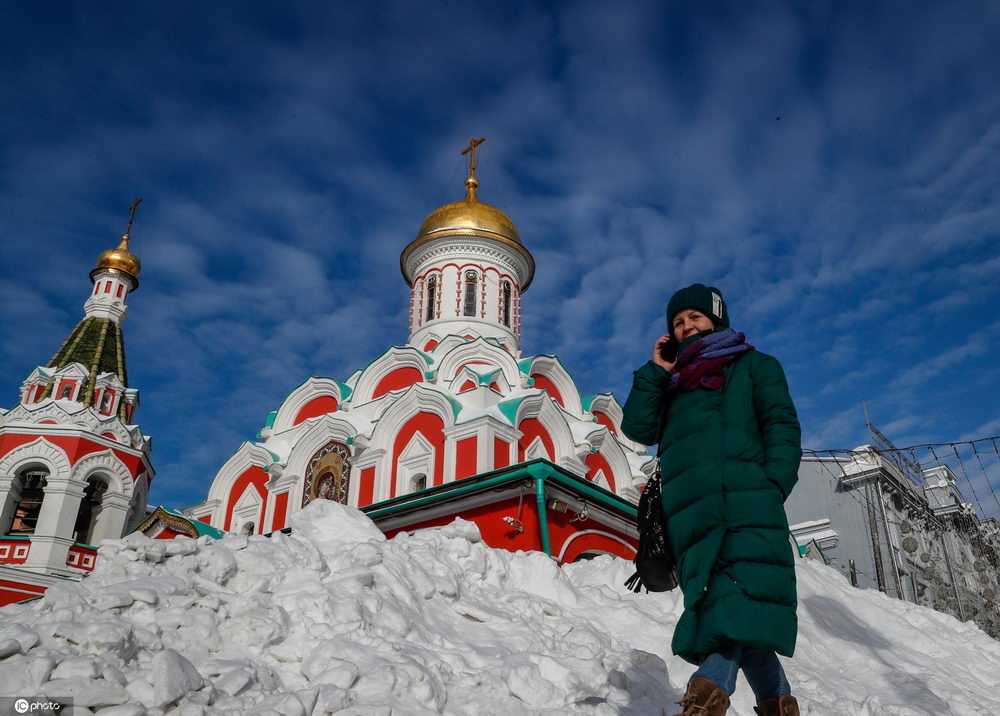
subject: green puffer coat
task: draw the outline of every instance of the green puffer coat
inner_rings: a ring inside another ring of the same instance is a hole
[[[679,392],[669,405],[664,399],[671,374],[651,361],[635,372],[632,390],[624,407],[623,432],[638,443],[659,445],[663,504],[670,544],[677,561],[677,577],[684,596],[684,612],[673,635],[672,652],[696,665],[727,642],[768,649],[789,657],[794,651],[797,629],[794,560],[783,502],[795,484],[801,455],[800,427],[783,370],[776,359],[755,350],[745,353],[725,367],[726,380],[723,389]]]

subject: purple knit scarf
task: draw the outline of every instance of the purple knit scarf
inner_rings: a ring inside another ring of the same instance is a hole
[[[754,346],[746,343],[744,334],[730,329],[711,333],[697,340],[687,347],[679,354],[671,375],[670,392],[692,391],[700,387],[710,390],[718,390],[723,387],[725,380],[724,367],[746,352],[754,350]]]

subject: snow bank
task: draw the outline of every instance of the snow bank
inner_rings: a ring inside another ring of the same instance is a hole
[[[561,569],[541,554],[510,553],[485,547],[474,524],[464,521],[387,540],[360,511],[317,500],[293,518],[293,536],[157,541],[138,535],[103,543],[97,569],[83,582],[56,586],[37,602],[0,608],[0,690],[15,695],[74,696],[77,706],[113,716],[148,713],[319,714],[671,714],[692,668],[669,654],[670,637],[680,609],[677,593],[633,595],[621,585],[631,572],[630,564],[607,556]],[[784,662],[805,714],[887,716],[1000,714],[1000,645],[974,627],[933,611],[849,587],[834,570],[805,562],[798,567],[801,625],[797,658]],[[752,716],[751,695],[742,680],[730,714]]]

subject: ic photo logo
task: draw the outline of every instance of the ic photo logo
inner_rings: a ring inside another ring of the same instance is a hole
[[[56,714],[60,712],[66,704],[51,700],[45,697],[33,698],[28,698],[17,697],[6,699],[0,699],[0,705],[6,705],[9,709],[11,706],[13,711],[5,709],[1,713],[32,714]]]

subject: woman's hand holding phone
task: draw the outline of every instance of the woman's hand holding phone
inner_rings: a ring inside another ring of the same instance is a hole
[[[676,360],[677,344],[672,334],[668,333],[659,337],[654,345],[652,361],[667,370],[672,371]]]

